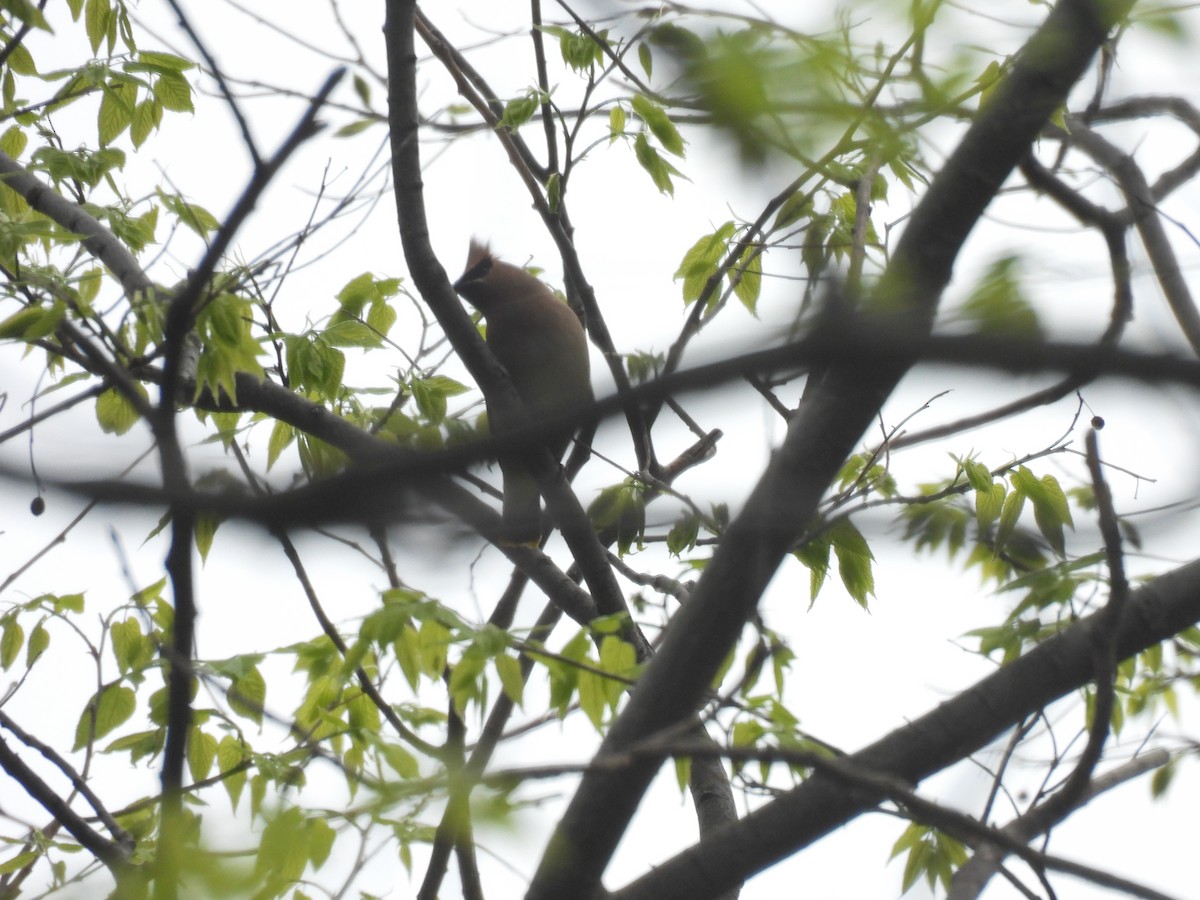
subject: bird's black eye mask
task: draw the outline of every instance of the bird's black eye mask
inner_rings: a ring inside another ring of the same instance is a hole
[[[493,265],[493,260],[491,256],[487,255],[469,269],[455,282],[453,286],[456,291],[460,291],[463,286],[484,279],[492,269]]]

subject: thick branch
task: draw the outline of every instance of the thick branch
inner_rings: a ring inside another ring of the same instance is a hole
[[[142,293],[150,295],[156,288],[132,254],[112,232],[77,204],[65,198],[43,183],[8,155],[0,151],[0,180],[23,197],[34,210],[42,213],[69,231],[81,236],[87,251],[106,266],[119,281],[129,298]]]
[[[730,526],[689,601],[675,617],[659,651],[598,752],[598,761],[627,749],[654,732],[681,722],[697,708],[715,673],[737,639],[779,563],[815,513],[822,496],[844,460],[908,366],[879,366],[863,360],[834,367],[792,422],[787,437],[736,520]],[[885,299],[905,314],[918,332],[930,323],[958,252],[976,221],[1085,69],[1119,15],[1131,4],[1061,0],[1031,40],[916,209],[880,286]],[[587,773],[550,842],[527,895],[530,900],[591,896],[599,890],[601,875],[658,767],[653,761],[642,761],[616,773],[601,767]]]
[[[914,784],[983,748],[1013,725],[1094,679],[1096,630],[1105,628],[1103,611],[1072,626],[930,712],[846,758],[850,764]],[[654,871],[613,894],[614,900],[690,900],[714,895],[722,886],[743,879],[800,850],[878,803],[880,796],[848,791],[836,778],[818,774],[784,796],[749,814],[737,825],[723,833],[720,840],[694,846],[657,866]],[[1114,636],[1119,658],[1128,658],[1168,638],[1200,620],[1200,560],[1159,577],[1129,595]]]

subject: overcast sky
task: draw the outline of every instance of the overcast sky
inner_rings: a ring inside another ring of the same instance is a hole
[[[768,625],[790,636],[797,654],[791,707],[807,730],[849,750],[876,738],[991,671],[957,636],[1002,617],[1012,598],[992,596],[942,556],[916,558],[878,521],[861,522],[878,556],[876,599],[864,613],[832,582],[810,610],[806,570],[785,567],[761,605]],[[620,350],[663,350],[682,324],[683,306],[672,273],[693,240],[730,217],[750,217],[790,178],[782,167],[739,175],[725,146],[689,132],[689,156],[674,199],[658,196],[623,147],[594,147],[570,194],[580,253]],[[360,272],[406,276],[385,176],[382,127],[348,140],[310,142],[281,175],[238,240],[238,254],[252,260],[308,217],[323,177],[334,196],[366,173],[384,195],[307,244],[275,307],[286,328],[301,329],[333,311],[335,291]],[[983,265],[1010,252],[1027,253],[1030,284],[1046,324],[1062,335],[1092,337],[1102,329],[1111,291],[1101,241],[1022,196],[998,202],[966,253],[947,302],[962,297]],[[454,276],[472,235],[488,238],[507,260],[544,266],[548,282],[562,284],[554,249],[497,145],[481,136],[446,145],[434,138],[424,145],[432,243]],[[226,525],[199,580],[201,657],[261,651],[306,638],[317,630],[276,544],[245,527]],[[1185,766],[1170,798],[1151,804],[1144,780],[1115,792],[1057,831],[1051,850],[1188,897],[1195,883],[1182,835],[1194,833],[1195,773]],[[1148,510],[1195,494],[1196,397],[1166,388],[1105,384],[1086,391],[1087,402],[1110,423],[1102,437],[1106,457],[1143,477],[1112,475],[1119,511]],[[83,590],[100,611],[161,576],[162,540],[143,542],[157,516],[99,509],[58,549],[6,591],[0,604],[51,591]],[[133,197],[165,182],[221,217],[248,176],[246,156],[219,100],[200,95],[195,117],[172,117],[123,173]],[[827,900],[897,897],[902,863],[885,866],[886,853],[904,823],[871,815],[753,881],[746,900],[792,896],[802,883]],[[188,6],[223,69],[246,89],[252,82],[312,92],[334,65],[221,1]],[[687,405],[703,427],[724,429],[718,460],[679,485],[697,500],[739,502],[782,430],[774,415],[746,389],[731,389]],[[396,537],[405,577],[470,618],[485,618],[508,571],[502,559],[475,540],[444,542],[438,536],[402,529]],[[1075,401],[1066,400],[1036,414],[905,455],[895,463],[905,489],[946,468],[946,452],[982,451],[988,465],[1050,444],[1070,425]],[[86,407],[36,429],[36,459],[44,475],[118,471],[150,443],[147,433],[121,440],[99,433]],[[605,879],[615,887],[695,838],[694,816],[666,769]],[[522,796],[547,799],[519,815],[516,833],[481,830],[507,864],[483,857],[490,896],[519,895],[573,781],[531,785]],[[887,409],[893,423],[952,386],[913,426],[940,423],[981,407],[981,396],[1018,396],[1034,382],[933,368],[910,377]],[[346,623],[374,608],[386,579],[352,549],[312,535],[299,539],[319,592]],[[689,358],[699,362],[778,338],[795,311],[787,260],[771,261],[759,318],[731,308],[722,327],[698,340]],[[1149,90],[1194,93],[1194,51],[1162,38],[1135,36],[1123,44],[1112,96]],[[0,540],[0,580],[74,517],[81,501],[50,490],[47,516],[35,522],[26,513],[31,487],[6,485]],[[523,8],[482,1],[429,6],[428,12],[451,39],[465,46],[519,26]],[[1044,10],[1030,3],[1003,4],[1013,23],[948,10],[950,19],[974,29],[937,48],[948,57],[970,44],[1013,50]],[[36,671],[10,712],[46,740],[68,744],[76,720],[42,701],[65,688],[61,671]],[[549,727],[498,755],[498,765],[587,760],[596,738],[582,723]],[[1194,553],[1194,517],[1146,518],[1147,557],[1132,561],[1138,572],[1162,571]],[[0,431],[21,421],[39,372],[7,347],[0,354]],[[519,40],[480,48],[477,60],[498,90],[519,93],[532,79],[524,46]],[[1148,347],[1176,330],[1139,253],[1138,314],[1130,338]],[[988,778],[966,763],[924,785],[930,797],[974,812],[988,790]],[[289,3],[287,31],[319,46],[345,52],[323,1]],[[273,149],[295,120],[300,101],[254,99],[245,104],[261,148]],[[377,71],[383,71],[380,4],[345,3],[342,11]],[[1150,169],[1190,153],[1190,145],[1152,139],[1148,124],[1127,144]],[[762,16],[805,16],[788,24],[810,28],[833,23],[832,4],[762,2]],[[153,270],[164,284],[181,278],[199,254],[196,242],[180,233]],[[137,13],[166,46],[192,53],[162,4],[144,2]],[[454,100],[448,80],[428,64],[422,70],[422,110],[431,111]],[[348,369],[347,383],[380,385],[401,362],[375,356]],[[67,146],[83,142],[94,127],[84,104],[55,118]],[[283,661],[268,665],[269,705],[286,714],[295,699],[276,687],[289,671]],[[911,202],[897,187],[874,221],[900,229]],[[387,892],[398,876],[393,861],[380,859],[364,877],[364,889]],[[231,465],[216,445],[190,447],[193,472]],[[107,773],[154,789],[155,772],[100,759]],[[622,475],[594,464],[581,482],[582,501]],[[0,462],[16,469],[28,464],[27,442],[0,444]],[[1191,227],[1195,189],[1170,201],[1166,211]],[[1061,456],[1045,465],[1065,480],[1079,477],[1080,460]],[[854,4],[855,20],[876,16],[880,33],[892,31],[879,4]],[[602,443],[624,465],[633,459],[617,427]],[[43,39],[30,43],[40,63],[53,53],[78,51]],[[1088,899],[1109,894],[1062,880],[1062,896]],[[687,444],[685,431],[665,435],[660,453],[668,459]],[[1176,245],[1189,274],[1199,257],[1184,234]],[[1193,703],[1181,723],[1162,723],[1168,733],[1196,725]],[[274,476],[285,484],[297,461],[285,455]],[[402,343],[416,319],[406,314],[392,335]],[[987,898],[1018,896],[998,879]],[[608,377],[594,356],[595,381],[602,392]],[[931,151],[949,151],[954,135],[947,131]],[[1091,522],[1080,521],[1080,542],[1095,538]],[[278,18],[278,4],[260,2],[264,17]],[[376,109],[385,109],[384,88],[375,84]],[[1037,790],[1035,764],[1024,789]]]

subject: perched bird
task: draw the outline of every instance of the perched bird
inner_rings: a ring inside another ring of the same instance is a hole
[[[524,269],[496,259],[487,245],[472,240],[464,273],[455,283],[453,288],[483,315],[486,321],[486,341],[493,354],[506,369],[525,408],[535,421],[569,415],[592,402],[587,341],[578,317],[549,288]],[[541,535],[540,501],[536,483],[529,474],[524,462],[529,452],[501,455],[499,460],[503,476],[503,518],[506,539],[519,543],[537,542]],[[489,408],[489,421],[493,432],[500,433],[511,428]],[[554,440],[548,447],[558,460],[569,442],[569,435]]]

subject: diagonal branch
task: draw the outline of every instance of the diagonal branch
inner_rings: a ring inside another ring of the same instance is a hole
[[[156,891],[163,900],[176,897],[182,850],[183,777],[189,732],[192,724],[191,691],[193,668],[191,664],[195,634],[196,607],[193,562],[195,513],[174,503],[170,509],[172,526],[166,568],[172,587],[174,606],[170,646],[166,655],[168,700],[161,777],[163,796]],[[149,421],[157,443],[164,487],[169,493],[190,489],[186,462],[176,426],[176,400],[182,381],[186,340],[212,276],[238,230],[272,180],[300,144],[320,129],[315,119],[325,99],[340,80],[345,70],[337,70],[327,79],[294,129],[271,158],[256,168],[255,173],[182,290],[170,300],[164,328],[164,361],[159,404]]]
[[[811,518],[833,477],[911,362],[881,365],[871,359],[836,364],[792,421],[784,441],[702,575],[690,601],[676,615],[660,649],[602,745],[596,759],[620,753],[656,731],[680,722],[694,711],[780,563]],[[919,334],[929,327],[961,246],[982,213],[1088,65],[1110,29],[1131,3],[1061,0],[1031,38],[916,209],[879,287],[880,298]],[[591,896],[658,767],[653,761],[641,761],[616,774],[601,767],[587,773],[549,843],[526,897],[530,900]]]
[[[621,356],[617,352],[594,292],[584,273],[571,233],[564,207],[552,209],[542,188],[548,174],[546,169],[537,164],[531,152],[519,134],[499,124],[502,110],[494,100],[492,91],[467,61],[418,10],[415,19],[416,30],[454,79],[461,95],[473,106],[495,134],[529,193],[533,204],[560,253],[568,293],[583,309],[586,328],[593,342],[601,351],[620,395],[625,398],[630,392],[631,384]],[[640,469],[653,471],[657,467],[649,430],[649,421],[636,403],[628,402],[624,407]],[[414,100],[414,131],[416,121]]]
[[[123,854],[127,855],[133,851],[135,844],[134,839],[115,820],[89,785],[55,749],[25,731],[5,713],[0,712],[0,725],[11,732],[23,743],[36,750],[57,767],[68,779],[76,791],[86,799],[100,821],[109,831]]]
[[[1196,353],[1200,355],[1200,315],[1161,221],[1156,198],[1142,171],[1131,156],[1109,142],[1076,117],[1068,117],[1069,136],[1057,130],[1056,135],[1062,140],[1076,146],[1094,159],[1112,175],[1127,198],[1129,213],[1150,258],[1156,277],[1184,335]]]
[[[448,278],[430,245],[417,132],[419,120],[416,95],[416,57],[414,43],[415,2],[411,0],[388,0],[385,28],[389,70],[389,100],[394,181],[402,246],[416,287],[437,318],[450,342],[484,392],[490,404],[515,423],[530,422],[508,376],[486,346],[453,291]],[[587,517],[548,450],[542,447],[540,452],[528,454],[529,469],[584,576],[601,614],[629,614],[625,599]]]
[[[1095,679],[1095,643],[1107,630],[1104,611],[1083,619],[929,712],[845,758],[848,764],[914,784],[983,748],[1013,725]],[[802,849],[879,803],[880,794],[847,791],[837,779],[819,773],[778,799],[754,811],[712,843],[692,846],[612,895],[614,900],[680,900],[709,896],[723,884],[734,883]],[[1165,574],[1132,592],[1123,607],[1118,625],[1112,633],[1118,659],[1128,658],[1200,621],[1200,559]]]
[[[975,900],[1000,866],[1006,854],[999,843],[992,843],[981,847],[953,876],[946,900]],[[1168,764],[1170,756],[1166,750],[1158,749],[1135,757],[1127,763],[1092,780],[1080,800],[1082,806],[1101,794],[1145,773]],[[1049,830],[1058,820],[1046,815],[1045,803],[1035,807],[1002,827],[1000,831],[1008,837],[1024,843]]]
[[[129,297],[133,298],[141,294],[152,296],[157,289],[133,255],[113,233],[79,205],[67,199],[45,184],[6,153],[0,150],[0,181],[23,197],[31,208],[45,215],[69,231],[82,237],[82,243],[89,253],[107,267],[118,280]]]
[[[94,829],[59,796],[57,792],[43,780],[0,737],[0,767],[24,788],[26,792],[45,808],[76,840],[110,870],[118,873],[128,863],[128,852],[119,842],[106,839]]]

